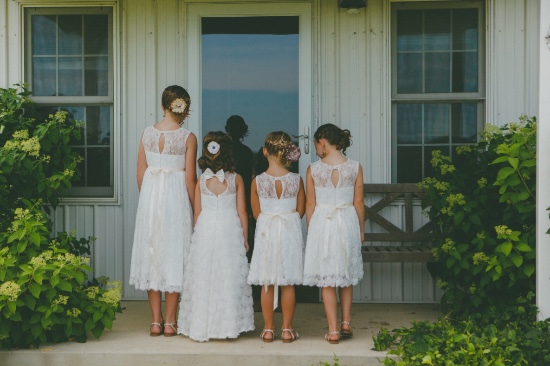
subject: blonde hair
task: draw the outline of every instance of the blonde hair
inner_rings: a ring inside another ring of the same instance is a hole
[[[265,147],[268,154],[275,157],[277,163],[281,164],[285,167],[289,167],[291,165],[292,161],[289,160],[286,155],[286,150],[288,146],[293,144],[293,142],[288,134],[282,131],[277,131],[269,133],[266,137],[265,142]]]

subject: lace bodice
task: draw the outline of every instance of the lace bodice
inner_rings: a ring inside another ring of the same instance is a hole
[[[204,174],[201,175],[200,180],[201,202],[202,210],[236,210],[236,187],[235,183],[236,173],[232,172],[225,172],[224,176],[227,183],[227,189],[219,195],[216,195],[210,191],[206,185],[207,178]],[[214,177],[210,179],[218,179]]]
[[[261,211],[264,213],[280,213],[290,211],[296,209],[296,198],[298,194],[300,186],[300,176],[292,172],[280,177],[276,177],[263,173],[256,177],[256,182],[257,190],[260,202]],[[282,186],[281,198],[277,197],[276,189],[275,185],[276,181],[280,181]]]
[[[142,137],[142,141],[145,151],[148,167],[165,168],[176,170],[183,170],[185,166],[186,141],[191,132],[182,127],[180,129],[169,131],[161,131],[151,126],[146,128]],[[160,138],[164,133],[164,148],[162,152],[159,152],[159,144]]]
[[[341,164],[333,166],[320,161],[315,162],[311,164],[311,173],[315,186],[316,204],[340,205],[353,202],[354,187],[358,171],[359,163],[350,159]],[[333,185],[331,177],[332,173],[336,169],[339,173],[339,179],[336,187]]]

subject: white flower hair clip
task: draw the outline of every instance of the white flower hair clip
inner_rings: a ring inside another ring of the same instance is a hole
[[[186,106],[186,105],[185,101],[181,98],[176,98],[171,102],[170,107],[171,111],[175,113],[184,113]]]
[[[212,154],[214,155],[218,153],[220,149],[220,144],[215,141],[211,141],[207,146],[207,150]]]

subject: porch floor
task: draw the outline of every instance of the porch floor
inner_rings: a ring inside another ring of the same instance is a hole
[[[44,345],[38,349],[6,351],[0,351],[0,365],[9,366],[52,365],[91,366],[192,365],[196,366],[229,365],[250,366],[287,365],[318,365],[322,361],[332,365],[335,355],[339,360],[340,365],[380,365],[380,360],[384,359],[386,353],[373,351],[373,336],[382,328],[392,329],[411,325],[412,320],[420,321],[424,320],[435,321],[441,314],[436,304],[354,304],[352,308],[352,322],[355,332],[355,338],[343,341],[336,345],[329,344],[322,338],[327,329],[323,305],[299,303],[296,307],[294,325],[301,338],[290,344],[284,344],[280,341],[279,332],[275,333],[279,340],[272,343],[264,343],[258,338],[263,324],[262,312],[255,312],[256,330],[242,335],[237,340],[214,340],[204,343],[195,342],[184,336],[167,337],[149,337],[148,330],[150,313],[147,301],[123,301],[122,305],[125,309],[122,314],[118,314],[111,331],[106,330],[99,340],[91,337],[87,343],[81,344],[74,342]],[[281,313],[275,313],[275,324],[280,327]]]

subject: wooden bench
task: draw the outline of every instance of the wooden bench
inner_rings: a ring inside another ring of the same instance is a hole
[[[365,205],[365,224],[369,219],[376,223],[387,232],[382,233],[366,232],[362,252],[363,262],[435,262],[431,249],[431,242],[436,238],[436,234],[432,233],[432,224],[428,223],[417,230],[413,231],[413,199],[421,199],[423,194],[416,184],[401,183],[399,184],[364,184],[364,192],[365,196],[374,195],[381,196],[380,200],[369,206]],[[381,216],[379,212],[397,200],[404,200],[405,229],[403,229]],[[406,244],[402,246],[364,245],[371,242],[401,242]]]

